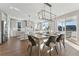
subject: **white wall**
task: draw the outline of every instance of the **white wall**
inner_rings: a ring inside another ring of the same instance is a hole
[[[11,36],[16,36],[17,27],[16,20],[14,19],[10,19],[10,36],[13,37]]]
[[[77,38],[79,42],[79,14],[77,17],[77,21],[76,19],[77,23]]]
[[[7,25],[8,29],[8,39],[10,39],[10,16],[7,16],[7,20],[8,24],[7,23],[8,27]]]

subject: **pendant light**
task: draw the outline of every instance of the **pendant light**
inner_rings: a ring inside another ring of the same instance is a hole
[[[42,9],[42,10],[38,12],[38,15],[39,19],[44,20],[52,20],[52,17],[55,17],[55,13],[54,15],[51,11],[52,5],[48,3],[44,3],[44,9]],[[48,11],[46,10],[46,6],[47,6],[51,9]]]

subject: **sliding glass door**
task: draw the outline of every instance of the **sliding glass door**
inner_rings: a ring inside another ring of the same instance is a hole
[[[77,29],[76,25],[76,21],[74,19],[70,19],[65,21],[66,25],[66,38],[70,40],[76,40],[76,30],[77,32],[76,27]]]
[[[77,34],[76,36],[77,31],[77,27],[76,18],[74,17],[70,17],[72,18],[66,18],[64,21],[62,18],[60,22],[59,20],[57,24],[58,26],[58,32],[63,33],[65,33],[66,38],[65,36],[65,38],[69,40],[77,40],[76,37],[77,39]]]

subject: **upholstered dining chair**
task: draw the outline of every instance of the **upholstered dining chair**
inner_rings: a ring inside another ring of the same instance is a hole
[[[31,44],[30,46],[29,44],[27,49],[28,51],[30,47],[30,51],[29,55],[31,56],[32,52],[32,49],[35,45],[36,47],[36,42],[35,41],[31,35],[28,35],[28,39]]]
[[[58,42],[60,45],[60,51],[61,49],[61,42],[63,45],[65,49],[65,43],[64,34],[60,34],[57,39],[56,42]]]
[[[56,43],[56,36],[50,36],[46,42],[45,43],[43,47],[43,51],[46,45],[49,49],[50,50],[49,54],[51,57],[51,49],[54,48],[56,50],[57,56],[58,54]]]

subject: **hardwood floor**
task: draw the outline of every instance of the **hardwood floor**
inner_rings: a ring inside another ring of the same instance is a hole
[[[12,38],[5,43],[1,45],[0,46],[0,56],[28,56],[28,51],[27,50],[28,44],[27,40],[21,40],[14,38]],[[74,48],[66,42],[66,46],[65,50],[62,46],[62,50],[61,52],[58,45],[59,56],[75,56],[73,55],[77,56],[76,55],[78,56],[79,55],[79,51]],[[32,56],[38,56],[38,47],[34,47],[32,52]],[[48,50],[42,50],[41,53],[41,57],[42,55],[45,56],[49,56],[49,55],[46,51]],[[52,56],[57,56],[56,51],[53,50],[52,52]]]
[[[4,56],[8,55],[12,55],[10,56],[17,55],[27,55],[27,41],[21,41],[15,38],[11,38],[8,42],[2,45],[0,45],[0,55],[6,55]]]

